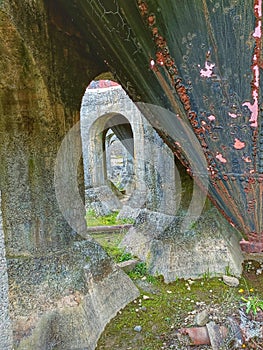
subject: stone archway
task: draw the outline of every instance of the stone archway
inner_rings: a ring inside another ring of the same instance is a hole
[[[87,202],[100,203],[95,206],[100,214],[106,213],[110,210],[123,207],[107,178],[106,163],[105,135],[109,129],[113,131],[133,158],[133,191],[126,205],[135,209],[146,208],[153,211],[175,215],[175,210],[171,203],[176,203],[176,187],[178,183],[176,179],[176,171],[173,153],[164,143],[133,102],[119,85],[102,83],[93,84],[87,89],[82,101],[81,116],[81,128],[83,151],[86,197]]]

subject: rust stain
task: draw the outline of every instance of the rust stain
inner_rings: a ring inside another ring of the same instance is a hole
[[[240,202],[232,195],[233,187],[243,183],[242,189],[246,196],[244,205],[250,216],[257,217],[257,212],[261,209],[256,207],[259,205],[255,199],[257,191],[263,192],[263,178],[256,178],[256,165],[254,165],[254,169],[239,177],[235,174],[220,174],[219,169],[217,169],[218,161],[224,164],[229,161],[219,152],[212,154],[209,150],[205,140],[205,134],[211,132],[212,122],[216,121],[216,115],[212,114],[214,109],[210,110],[210,115],[202,117],[207,118],[207,124],[204,120],[200,121],[196,113],[192,109],[189,93],[180,76],[174,58],[170,55],[168,46],[166,41],[159,31],[157,17],[154,13],[150,12],[149,7],[146,1],[137,0],[140,13],[151,33],[156,49],[155,56],[149,58],[151,68],[164,90],[179,116],[180,114],[180,107],[171,88],[172,86],[177,93],[177,95],[184,108],[188,119],[202,147],[208,163],[208,170],[210,174],[211,184],[213,185],[215,194],[220,194],[221,200],[227,207],[225,211],[220,207],[219,210],[229,222],[243,233],[250,242],[244,241],[241,245],[246,250],[252,250],[263,251],[263,235],[262,228],[258,222],[254,219],[255,227],[255,231],[251,232],[250,224],[246,217],[240,213]],[[253,35],[255,43],[252,59],[251,69],[253,74],[253,78],[251,84],[251,100],[243,103],[250,111],[250,117],[249,122],[252,129],[252,138],[253,148],[251,157],[243,154],[241,158],[245,163],[251,163],[253,158],[254,164],[256,164],[258,131],[259,107],[259,95],[260,79],[259,70],[263,65],[261,58],[262,22],[262,0],[254,0],[255,27]],[[218,71],[218,75],[221,76],[218,65],[218,61],[217,48],[210,21],[206,0],[202,0],[206,20],[215,58],[213,63],[210,57],[210,51],[208,51],[205,58],[204,66],[200,71],[200,76],[204,78],[209,78],[214,75],[213,70],[216,65]],[[172,148],[177,156],[186,167],[188,172],[191,174],[191,168],[181,149],[180,145],[173,142]],[[235,137],[233,147],[237,150],[241,150],[246,147],[246,143]],[[231,118],[235,119],[240,116],[235,109],[225,113]],[[213,203],[218,207],[216,200],[210,192],[209,196]],[[222,146],[221,152],[225,152]],[[169,80],[167,83],[167,76]],[[227,95],[225,91],[222,92]]]

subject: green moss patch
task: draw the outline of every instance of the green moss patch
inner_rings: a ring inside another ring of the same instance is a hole
[[[94,210],[90,209],[86,211],[86,219],[87,225],[88,227],[97,226],[111,226],[125,224],[132,224],[134,220],[128,219],[117,219],[118,213],[120,212],[116,211],[108,215],[102,216],[97,216]]]
[[[223,283],[222,277],[210,278],[209,274],[204,274],[199,280],[185,280],[181,279],[169,284],[165,284],[162,277],[154,276],[149,275],[145,263],[140,263],[129,275],[140,290],[141,294],[139,298],[125,307],[107,326],[98,343],[96,350],[153,350],[168,349],[169,340],[176,338],[176,330],[183,327],[190,327],[195,325],[194,319],[194,315],[204,309],[209,310],[209,314],[211,314],[219,324],[224,324],[224,320],[229,316],[234,317],[238,317],[238,309],[245,303],[241,299],[250,295],[256,296],[262,301],[263,295],[263,290],[261,287],[263,281],[263,277],[258,275],[255,279],[255,273],[259,267],[246,263],[244,266],[244,274],[240,279],[240,283],[238,287],[230,287]],[[186,350],[186,346],[177,341],[175,349],[182,349]],[[136,330],[135,326],[139,326],[140,331]],[[251,279],[249,273],[253,273]]]

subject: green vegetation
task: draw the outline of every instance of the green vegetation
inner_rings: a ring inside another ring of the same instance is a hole
[[[160,281],[163,281],[163,277],[161,276],[154,276],[150,274],[147,268],[147,266],[145,262],[139,262],[136,266],[132,271],[128,273],[129,277],[135,281],[135,280],[142,279],[149,283],[157,285]]]
[[[141,294],[139,298],[128,305],[122,310],[118,314],[107,326],[98,343],[96,350],[110,350],[114,349],[123,350],[131,349],[142,350],[150,349],[153,350],[160,350],[169,337],[174,337],[175,330],[185,326],[189,327],[194,325],[194,313],[199,309],[199,305],[205,305],[205,308],[215,310],[215,316],[219,313],[225,317],[236,313],[239,308],[246,308],[247,313],[251,312],[255,314],[259,309],[263,310],[263,289],[262,287],[263,279],[255,275],[255,268],[249,265],[253,276],[243,275],[240,279],[240,283],[239,287],[230,287],[223,283],[222,278],[218,277],[212,277],[210,271],[203,274],[199,280],[189,280],[177,279],[174,283],[165,284],[161,276],[151,276],[147,268],[147,264],[141,261],[129,275],[139,289]],[[108,234],[107,239],[101,235],[99,242],[116,261],[116,258],[120,259],[121,254],[125,253],[116,247],[122,239],[123,235],[119,235],[114,238]],[[134,327],[138,325],[142,327],[141,332],[135,332]],[[175,349],[186,349],[186,347],[177,343]],[[230,270],[227,266],[225,274],[230,274]],[[246,291],[250,296],[246,297]],[[252,297],[252,291],[256,295]]]
[[[107,234],[103,233],[99,234],[93,234],[94,239],[100,244],[107,253],[108,255],[112,257],[114,261],[118,263],[120,262],[127,261],[131,259],[133,259],[133,257],[131,253],[125,252],[125,249],[118,247],[118,246],[122,240],[125,234],[125,232],[120,232],[122,233],[113,234],[111,233]]]
[[[239,305],[240,297],[238,290],[227,286],[219,278],[212,278],[208,280],[201,279],[194,282],[191,286],[190,291],[187,287],[187,281],[181,279],[169,284],[165,284],[161,278],[155,278],[153,283],[144,278],[138,278],[139,273],[148,273],[140,267],[136,274],[136,279],[134,280],[141,292],[141,296],[135,301],[126,306],[110,323],[106,328],[99,341],[97,349],[102,350],[118,349],[119,350],[134,349],[143,350],[149,348],[152,350],[161,350],[164,341],[163,334],[170,334],[174,329],[181,328],[185,319],[197,308],[196,303],[201,302],[206,303],[208,307],[222,304],[228,313],[232,311],[234,305]],[[138,334],[133,330],[136,325],[142,326],[142,332]],[[134,278],[135,269],[133,273],[129,273],[130,277]],[[147,299],[143,299],[146,294]]]
[[[88,209],[86,213],[86,217],[87,225],[88,227],[97,226],[109,226],[125,224],[133,224],[135,220],[129,219],[117,219],[118,214],[118,210],[108,215],[104,216],[97,216],[94,210],[90,209]]]
[[[133,257],[132,254],[125,252],[125,250],[121,248],[117,247],[107,246],[103,246],[104,250],[112,257],[114,261],[118,263],[121,262],[127,261],[134,258]]]
[[[256,315],[258,311],[262,310],[263,312],[263,301],[261,298],[260,300],[258,296],[248,296],[247,298],[243,297],[241,297],[241,301],[242,299],[245,303],[242,305],[246,306],[246,313],[249,314],[251,310],[255,316]]]

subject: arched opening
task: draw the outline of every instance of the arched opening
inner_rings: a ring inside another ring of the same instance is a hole
[[[141,113],[127,96],[121,86],[108,80],[104,81],[94,81],[89,85],[83,98],[81,112],[81,130],[83,150],[86,202],[86,206],[90,206],[90,202],[95,211],[100,215],[105,215],[110,212],[121,209],[124,203],[130,200],[131,196],[144,193],[144,174],[145,168],[143,152],[144,148],[143,125]]]
[[[130,195],[134,186],[134,148],[133,143],[131,149],[127,148],[125,144],[127,140],[123,140],[119,137],[118,137],[114,131],[114,128],[109,128],[106,133],[105,138],[106,167],[106,172],[107,180],[111,182],[116,189],[126,198]],[[133,141],[133,135],[132,138]]]

